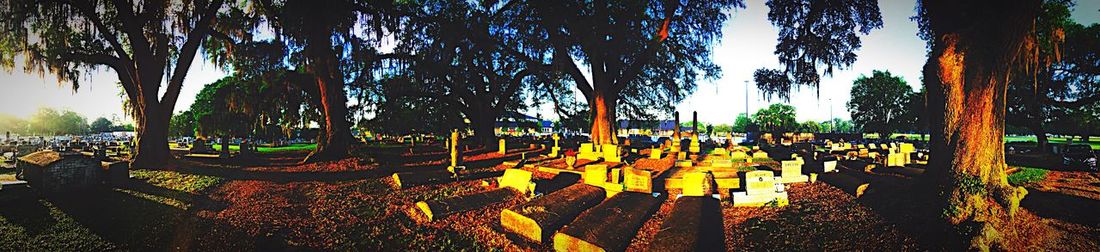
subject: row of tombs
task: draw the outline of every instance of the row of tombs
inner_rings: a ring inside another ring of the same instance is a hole
[[[682,152],[678,143],[666,143],[657,148],[635,149],[606,144],[581,143],[576,153],[569,149],[562,154],[557,135],[548,154],[521,160],[502,162],[506,169],[497,179],[481,183],[490,190],[432,201],[420,201],[409,207],[408,215],[422,224],[454,214],[514,199],[523,199],[521,203],[500,209],[500,222],[503,229],[527,241],[538,244],[549,243],[558,251],[620,251],[626,248],[634,235],[668,197],[674,197],[673,208],[650,245],[651,249],[666,250],[681,248],[722,248],[722,200],[734,207],[783,207],[789,204],[787,184],[823,181],[858,197],[867,190],[873,178],[869,174],[897,169],[922,170],[928,156],[908,143],[889,143],[870,145],[826,142],[810,149],[793,150],[783,146],[741,146],[731,143],[725,146],[717,146],[704,153],[695,138],[689,145],[687,152]],[[406,174],[394,173],[393,180],[411,182],[397,188],[462,180],[461,169],[450,169],[450,173],[439,174],[443,179],[425,180]]]

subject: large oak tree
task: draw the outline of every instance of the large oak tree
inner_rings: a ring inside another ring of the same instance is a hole
[[[11,69],[16,59],[21,58],[26,61],[25,71],[49,73],[64,81],[69,81],[76,90],[82,73],[106,67],[116,73],[129,101],[133,117],[137,123],[137,147],[130,165],[136,168],[154,167],[172,159],[167,145],[168,125],[183,83],[202,40],[207,37],[219,11],[226,8],[223,0],[169,1],[137,1],[119,0],[103,1],[55,0],[45,1],[5,0],[0,2],[0,27],[5,35],[0,42],[0,60],[6,68]]]
[[[624,112],[639,117],[644,114],[670,110],[694,88],[698,77],[716,77],[720,69],[710,61],[711,47],[721,35],[722,24],[726,21],[731,7],[744,7],[743,2],[736,0],[702,1],[599,1],[535,1],[527,3],[535,15],[536,35],[545,38],[553,47],[553,63],[558,71],[567,75],[587,100],[591,117],[591,138],[596,144],[616,143],[615,130],[617,113]]]

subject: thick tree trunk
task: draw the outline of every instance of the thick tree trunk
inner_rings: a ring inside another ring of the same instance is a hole
[[[136,142],[134,150],[131,160],[131,169],[144,169],[157,168],[174,159],[169,150],[167,137],[168,133],[169,119],[154,109],[150,109],[148,105],[146,109],[140,110],[146,113],[135,113],[135,118],[137,125],[136,130]]]
[[[1039,152],[1045,154],[1050,153],[1050,148],[1048,147],[1049,143],[1049,139],[1047,136],[1045,131],[1040,124],[1036,121],[1037,122],[1030,123],[1028,129],[1032,131],[1035,135],[1037,139],[1037,145],[1036,147]]]
[[[475,141],[483,146],[490,147],[495,146],[497,143],[495,132],[494,130],[495,126],[495,120],[496,116],[486,115],[490,113],[486,112],[485,113],[473,116],[471,116],[471,126],[474,132]]]
[[[348,148],[352,137],[350,131],[350,124],[348,120],[347,98],[344,89],[343,75],[339,72],[336,53],[331,46],[328,31],[323,28],[311,34],[307,50],[309,60],[308,69],[314,76],[314,80],[319,89],[319,93],[324,119],[322,130],[318,137],[317,148],[307,156],[303,162],[311,162],[335,160],[348,156]]]
[[[614,109],[617,104],[617,95],[613,94],[605,94],[605,92],[597,88],[594,92],[594,96],[589,105],[592,116],[592,125],[590,133],[592,142],[596,144],[618,144],[614,129],[615,119]]]
[[[932,153],[927,175],[945,221],[953,227],[954,232],[948,246],[967,246],[972,249],[987,251],[991,249],[1013,249],[1008,243],[1019,235],[1012,224],[1012,218],[1018,209],[1020,200],[1028,193],[1024,188],[1008,185],[1004,153],[1005,103],[1007,84],[1014,66],[1023,62],[1022,55],[1039,8],[1039,1],[1031,0],[1024,3],[1005,4],[995,1],[958,2],[951,0],[925,0],[922,5],[927,11],[933,34],[933,48],[924,72],[929,94],[929,111],[931,134],[930,148]]]

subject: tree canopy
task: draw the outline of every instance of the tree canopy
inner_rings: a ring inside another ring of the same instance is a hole
[[[775,104],[771,104],[769,107],[758,110],[753,116],[753,122],[759,126],[761,131],[766,132],[780,133],[783,132],[792,132],[798,130],[799,125],[796,120],[795,108],[790,105],[777,103]]]
[[[780,30],[775,53],[779,58],[781,69],[758,69],[754,75],[754,80],[764,96],[768,98],[775,96],[788,101],[792,90],[804,84],[817,90],[822,74],[830,77],[835,69],[844,69],[854,63],[857,57],[855,53],[862,46],[859,34],[867,35],[874,29],[881,28],[883,24],[877,1],[871,0],[769,0],[766,4],[770,9],[767,19]]]
[[[906,81],[899,76],[894,76],[888,71],[874,70],[871,76],[862,75],[853,82],[850,99],[847,105],[853,121],[866,132],[877,133],[880,138],[886,138],[902,129],[909,129],[911,125],[915,124],[915,114],[912,110],[911,99],[914,98],[914,93]]]

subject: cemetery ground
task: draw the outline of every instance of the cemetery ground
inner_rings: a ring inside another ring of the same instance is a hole
[[[195,250],[199,251],[250,250],[356,250],[377,251],[504,250],[553,251],[553,244],[529,242],[501,226],[501,210],[527,202],[523,197],[513,197],[438,218],[426,223],[416,221],[413,209],[417,202],[442,200],[493,191],[492,177],[501,176],[504,170],[537,162],[549,148],[515,145],[502,155],[494,147],[465,149],[466,177],[453,181],[395,188],[392,173],[443,169],[448,161],[447,151],[439,145],[380,145],[355,148],[351,158],[330,162],[298,164],[308,150],[282,150],[259,153],[256,160],[241,163],[236,160],[184,158],[164,169],[130,171],[133,178],[123,185],[77,194],[42,196],[27,190],[6,190],[0,194],[0,250],[96,251],[103,250]],[[904,189],[888,186],[855,195],[842,186],[821,182],[787,184],[789,206],[734,207],[727,199],[720,202],[722,245],[729,250],[935,250],[939,243],[927,234],[926,224],[915,220]],[[1023,202],[1025,223],[1039,223],[1035,241],[1019,241],[1034,248],[1049,250],[1095,250],[1100,231],[1100,175],[1092,172],[1021,168],[1010,176],[1011,183],[1026,186],[1030,192]],[[635,231],[621,232],[630,239],[626,251],[645,251],[672,217],[678,191],[671,190]],[[842,174],[909,181],[914,178],[880,170],[865,171],[846,163],[837,165]],[[628,156],[627,160],[637,166],[670,166],[675,157],[647,160],[644,152]],[[531,169],[537,183],[551,180],[555,175],[536,169]],[[756,164],[777,169],[780,163],[769,158]],[[777,146],[771,153],[789,151]]]

